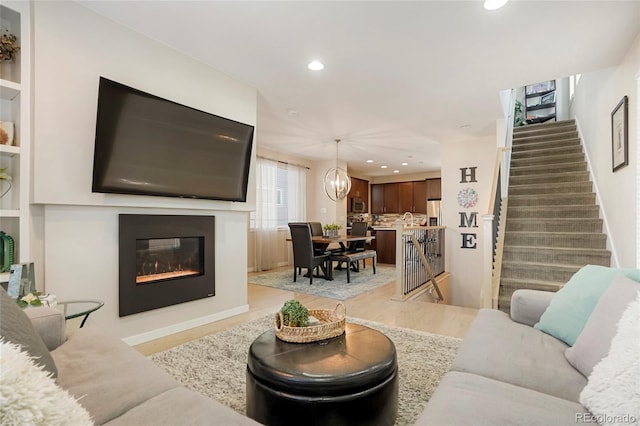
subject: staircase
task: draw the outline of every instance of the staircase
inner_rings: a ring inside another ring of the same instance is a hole
[[[525,126],[514,129],[509,184],[504,246],[498,306],[501,311],[509,312],[511,296],[514,291],[521,288],[554,291],[559,290],[578,269],[587,264],[610,266],[611,253],[606,248],[606,236],[602,231],[603,226],[576,126],[573,120]]]

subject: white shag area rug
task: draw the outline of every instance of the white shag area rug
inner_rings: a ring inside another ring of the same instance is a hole
[[[293,279],[293,268],[272,272],[262,273],[248,277],[248,282],[264,286],[306,294],[309,294],[336,300],[346,300],[365,292],[382,286],[396,280],[396,270],[395,266],[381,265],[376,265],[376,274],[373,274],[371,260],[367,260],[367,265],[365,269],[361,267],[359,272],[351,272],[351,282],[347,284],[346,269],[333,271],[333,281],[328,281],[322,278],[313,278],[313,284],[309,285],[309,278],[299,274],[295,283]],[[303,269],[303,273],[307,270]]]
[[[150,358],[188,388],[208,396],[245,415],[245,375],[248,349],[255,338],[273,327],[273,316],[266,316],[243,325],[231,328],[153,355]],[[390,327],[379,323],[348,317],[346,321],[364,325],[381,331],[393,341],[396,347],[399,373],[399,398],[396,426],[413,425],[444,374],[448,371],[456,355],[461,339],[400,328]]]

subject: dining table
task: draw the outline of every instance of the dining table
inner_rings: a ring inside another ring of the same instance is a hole
[[[375,239],[377,237],[368,235],[366,236],[360,236],[340,235],[335,237],[331,236],[312,236],[312,241],[315,247],[322,250],[326,250],[330,244],[337,243],[340,245],[340,251],[345,251],[349,248],[344,244],[347,243],[362,241],[366,241],[368,242]],[[333,280],[332,272],[328,272],[323,276],[318,276],[319,278],[323,278],[329,280]],[[285,240],[290,242],[293,240],[289,237]]]

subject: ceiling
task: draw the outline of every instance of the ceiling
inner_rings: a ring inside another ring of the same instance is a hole
[[[335,160],[337,138],[341,138],[339,159],[348,161],[349,170],[370,176],[391,175],[394,169],[407,173],[440,170],[440,145],[453,141],[468,140],[495,134],[495,121],[502,115],[498,91],[528,84],[618,65],[640,30],[640,1],[512,1],[498,11],[484,11],[481,1],[140,1],[82,1],[83,5],[122,24],[178,50],[258,89],[257,146],[310,160]],[[326,64],[323,71],[308,71],[306,64],[315,58]]]

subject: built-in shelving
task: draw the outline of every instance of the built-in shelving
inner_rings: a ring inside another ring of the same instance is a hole
[[[2,29],[8,31],[16,36],[20,50],[13,63],[3,64],[0,70],[0,121],[13,123],[14,137],[11,145],[0,145],[0,167],[12,177],[10,191],[0,199],[0,229],[14,239],[16,249],[14,263],[21,263],[33,261],[31,240],[33,223],[31,214],[30,195],[29,191],[31,178],[31,115],[30,96],[31,78],[30,53],[31,49],[30,28],[30,2],[5,0],[0,5],[0,16],[2,16]],[[9,273],[0,273],[0,282],[8,281]],[[7,187],[5,182],[0,187],[0,193]]]

